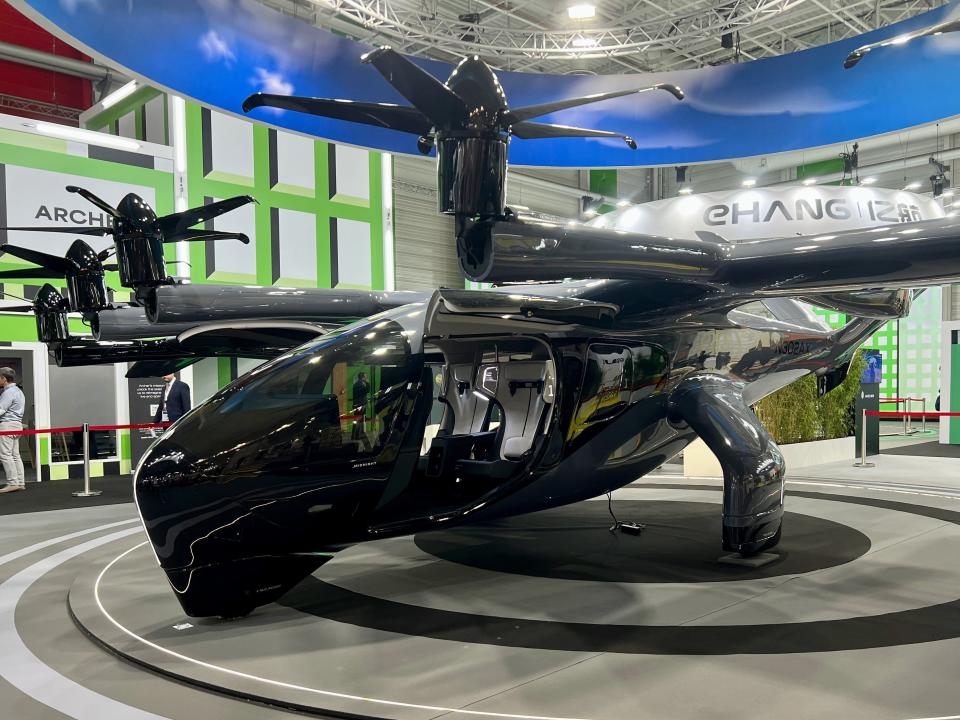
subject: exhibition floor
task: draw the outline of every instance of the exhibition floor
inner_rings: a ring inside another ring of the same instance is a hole
[[[186,619],[154,559],[130,504],[7,516],[0,529],[5,555],[0,556],[0,701],[16,718],[271,718],[302,713],[420,719],[445,715],[516,718],[739,718],[757,711],[783,718],[838,717],[900,720],[959,716],[960,692],[956,680],[960,638],[960,459],[890,455],[868,470],[846,462],[804,469],[788,482],[787,511],[779,561],[757,569],[717,564],[719,483],[664,472],[615,493],[613,507],[619,518],[647,524],[643,536],[610,535],[606,499],[489,524],[369,543],[346,550],[275,604],[232,622]]]

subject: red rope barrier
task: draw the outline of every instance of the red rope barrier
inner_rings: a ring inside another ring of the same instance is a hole
[[[62,427],[39,429],[26,429],[15,431],[0,431],[0,436],[19,435],[32,435],[53,433],[74,432],[79,432],[83,430],[83,426],[67,426]],[[164,428],[169,427],[172,423],[167,422],[163,423],[130,424],[122,425],[108,425],[90,426],[89,431],[109,431],[123,429],[135,429]]]
[[[947,417],[960,416],[960,412],[914,412],[878,411],[865,411],[866,416],[887,417],[939,417]]]

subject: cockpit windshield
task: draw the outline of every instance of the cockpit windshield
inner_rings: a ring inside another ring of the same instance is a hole
[[[222,446],[225,438],[246,439],[231,449],[242,457],[251,452],[310,463],[318,461],[344,461],[375,456],[385,444],[408,383],[420,380],[422,356],[412,354],[407,332],[393,319],[359,326],[347,332],[306,345],[254,371],[224,390],[182,423],[193,427],[191,446],[201,458],[210,454],[202,445]],[[259,458],[250,456],[247,461],[255,464]]]

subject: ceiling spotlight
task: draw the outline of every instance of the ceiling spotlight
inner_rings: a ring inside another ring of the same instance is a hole
[[[694,190],[692,186],[686,186],[679,189],[678,192],[679,195],[688,195],[693,194]]]
[[[596,209],[594,208],[589,208],[584,211],[583,214],[586,217],[595,217],[598,213]]]
[[[749,178],[744,180],[742,184],[746,188],[751,188],[755,186],[757,182],[757,180],[753,178]]]
[[[956,190],[952,188],[943,191],[941,195],[945,198],[949,198],[954,196],[956,194]]]
[[[922,185],[919,181],[911,182],[904,187],[904,190],[911,191],[920,189]]]
[[[580,48],[585,48],[596,47],[599,41],[595,38],[583,36],[578,36],[572,40],[572,46]]]
[[[625,199],[622,199],[617,202],[617,206],[622,208],[627,206],[631,204],[629,200]]]
[[[862,185],[871,185],[876,183],[878,178],[870,176],[872,177],[870,177],[864,178],[860,181]]]
[[[807,178],[803,181],[803,185],[807,186],[811,186],[816,184],[817,182],[817,178],[813,177],[809,178]]]
[[[575,20],[584,20],[594,18],[596,14],[596,6],[590,3],[576,3],[567,7],[568,18]]]

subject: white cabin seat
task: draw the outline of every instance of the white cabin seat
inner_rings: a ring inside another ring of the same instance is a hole
[[[481,432],[488,413],[489,399],[476,393],[473,381],[474,366],[470,364],[449,365],[446,374],[446,385],[440,398],[447,405],[447,411],[453,414],[453,423],[449,433],[455,435],[463,435]],[[445,421],[441,426],[448,426]]]
[[[500,364],[496,395],[496,399],[502,410],[502,436],[500,454],[503,459],[517,459],[530,450],[537,433],[541,418],[547,406],[544,396],[544,389],[547,378],[547,366],[546,362],[530,361],[513,361]]]

